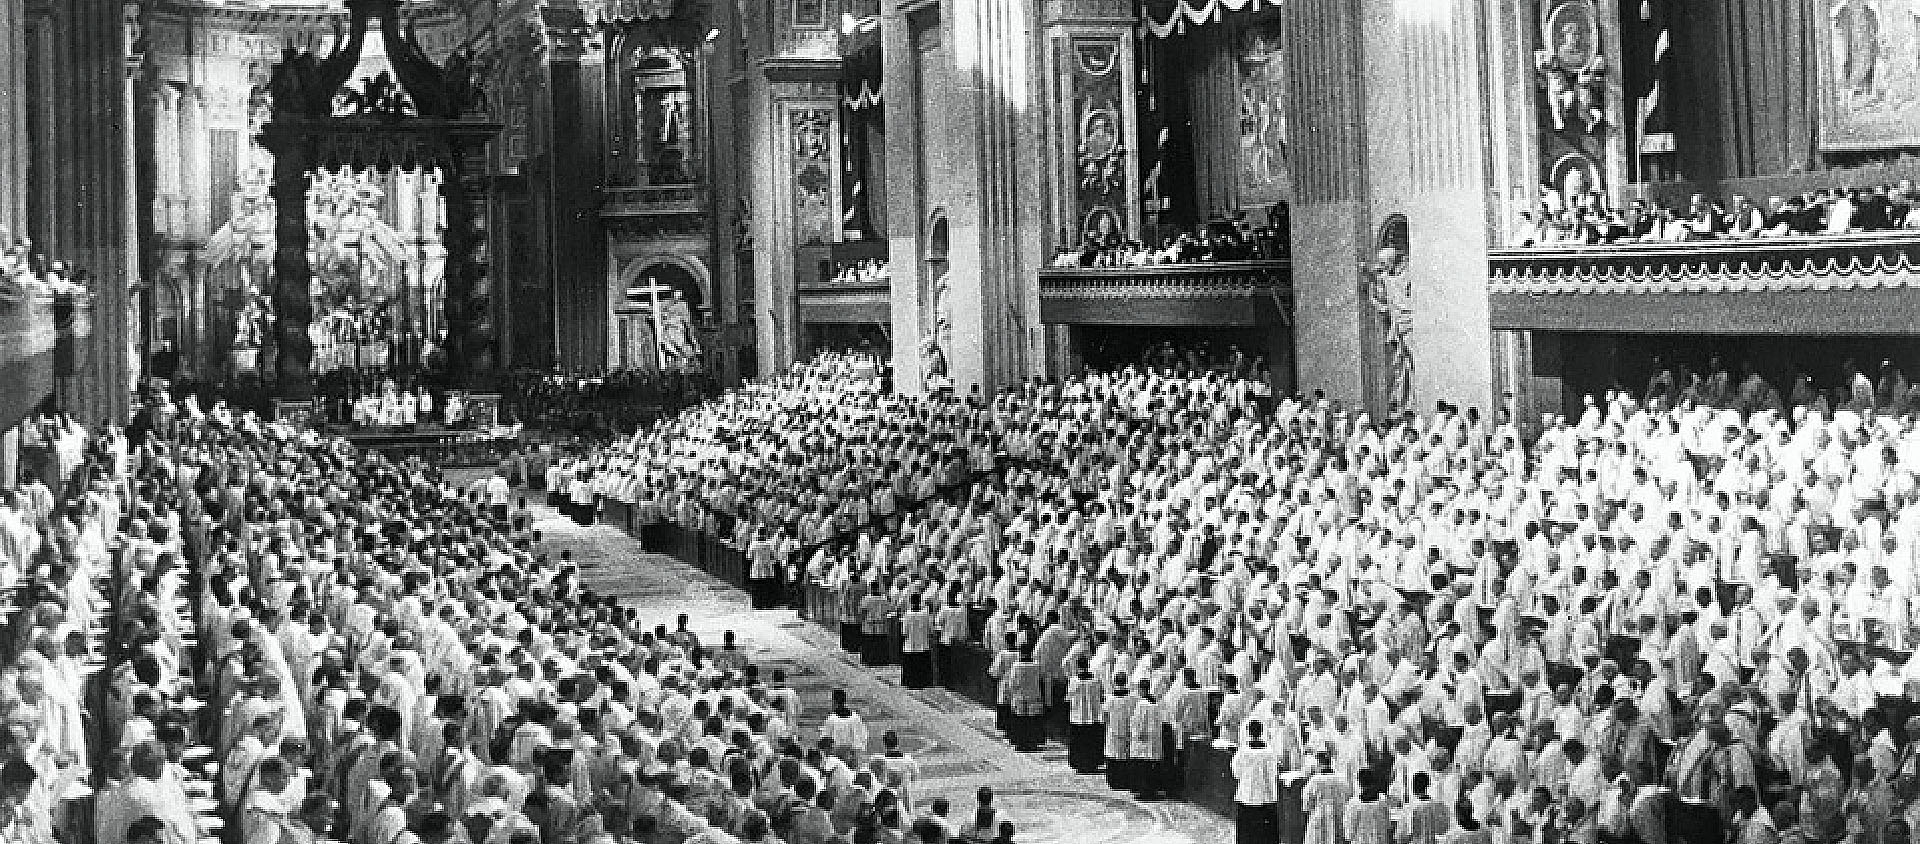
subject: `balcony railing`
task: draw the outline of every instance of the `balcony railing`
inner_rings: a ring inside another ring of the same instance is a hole
[[[1148,266],[1043,268],[1039,280],[1043,322],[1058,323],[1252,325],[1274,312],[1287,313],[1291,299],[1291,262],[1284,259]]]
[[[802,281],[798,288],[804,292],[856,292],[886,291],[890,289],[890,276],[882,275],[848,279],[832,278]]]
[[[40,404],[54,388],[54,354],[59,334],[54,320],[55,297],[50,294],[0,291],[0,431],[9,428]]]
[[[1187,298],[1229,295],[1251,295],[1257,292],[1285,288],[1290,285],[1291,265],[1287,259],[1147,266],[1043,268],[1039,273],[1042,298],[1064,296]]]
[[[1680,293],[1823,291],[1920,286],[1920,231],[1905,230],[1807,238],[1712,240],[1582,247],[1494,250],[1489,253],[1489,295],[1673,294]]]
[[[603,214],[612,216],[705,213],[708,209],[708,192],[706,186],[690,185],[655,185],[607,189]]]

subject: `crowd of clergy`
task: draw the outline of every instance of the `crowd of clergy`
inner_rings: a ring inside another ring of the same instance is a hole
[[[562,470],[590,501],[614,497],[651,519],[725,538],[748,557],[757,606],[777,606],[805,581],[828,588],[848,646],[876,665],[898,648],[902,685],[954,684],[952,652],[973,642],[990,650],[1001,724],[1016,747],[1064,741],[1073,767],[1145,798],[1177,793],[1196,746],[1231,750],[1240,841],[1373,842],[1842,842],[1906,844],[1920,815],[1920,721],[1908,721],[1920,684],[1914,590],[1920,563],[1920,436],[1914,417],[1852,408],[1737,411],[1608,394],[1522,430],[1509,411],[1450,407],[1379,418],[1312,396],[1260,407],[1231,375],[1132,369],[1017,387],[989,398],[885,394],[859,358],[831,355],[668,420]]]
[[[918,767],[891,733],[873,737],[840,690],[828,701],[805,701],[777,670],[764,675],[730,631],[704,643],[687,616],[654,619],[584,587],[570,550],[553,551],[522,508],[504,507],[491,480],[466,487],[417,460],[398,462],[328,436],[239,413],[207,413],[159,393],[144,397],[136,430],[93,437],[64,481],[27,480],[0,493],[0,591],[21,608],[0,641],[0,837],[12,844],[629,844],[1012,844],[1015,828],[983,792],[973,813],[949,817],[946,802],[911,799]]]

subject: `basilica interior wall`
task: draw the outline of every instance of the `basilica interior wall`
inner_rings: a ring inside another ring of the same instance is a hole
[[[1644,194],[1679,204],[1698,191],[1723,200],[1736,192],[1759,198],[1841,186],[1868,185],[1920,177],[1920,161],[1910,154],[1920,143],[1920,118],[1913,117],[1920,77],[1920,7],[1906,0],[1870,4],[1838,0],[1745,0],[1739,3],[1688,4],[1668,14],[1676,169],[1669,180],[1641,184]],[[1635,4],[1625,4],[1623,29],[1627,34],[1623,73],[1633,79],[1652,47],[1633,43]],[[1877,37],[1852,48],[1843,17],[1856,9],[1874,9]],[[1855,48],[1873,71],[1858,81],[1860,95],[1850,94],[1841,61]],[[1858,112],[1858,121],[1841,116]]]

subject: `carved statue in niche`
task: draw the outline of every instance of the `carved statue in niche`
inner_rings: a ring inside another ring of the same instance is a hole
[[[1403,410],[1411,406],[1413,399],[1415,360],[1413,345],[1413,300],[1410,274],[1406,273],[1411,243],[1408,222],[1403,216],[1393,215],[1382,227],[1374,260],[1361,266],[1369,281],[1369,301],[1380,323],[1383,360],[1389,374],[1387,400]]]
[[[673,289],[670,299],[660,301],[659,329],[660,333],[659,342],[665,370],[678,372],[696,372],[700,370],[700,348],[694,328],[690,306],[679,289]]]
[[[685,144],[684,134],[686,122],[685,109],[687,95],[685,91],[669,91],[663,97],[661,103],[661,123],[657,143],[667,147],[678,147]]]
[[[1412,346],[1412,317],[1410,284],[1403,281],[1405,273],[1391,268],[1400,261],[1390,248],[1382,248],[1375,263],[1375,270],[1371,273],[1370,296],[1371,303],[1384,329],[1382,341],[1387,365],[1391,373],[1388,400],[1404,409],[1411,405],[1415,361]]]
[[[928,391],[937,391],[951,386],[947,358],[944,351],[950,344],[951,328],[949,298],[950,287],[948,274],[943,272],[933,281],[930,312],[932,320],[932,330],[924,336],[921,345],[921,360],[924,384]]]

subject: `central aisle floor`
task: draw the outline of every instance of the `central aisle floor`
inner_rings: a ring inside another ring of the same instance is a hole
[[[672,558],[644,551],[637,540],[605,524],[583,527],[545,507],[536,507],[537,524],[553,554],[570,549],[581,567],[584,586],[639,608],[650,624],[673,625],[676,614],[684,612],[703,643],[719,644],[723,631],[732,630],[764,673],[780,667],[803,698],[802,733],[810,736],[819,728],[833,688],[844,688],[869,725],[874,751],[880,751],[880,738],[889,728],[899,733],[903,749],[918,760],[923,775],[914,793],[916,817],[934,797],[948,797],[954,823],[970,819],[978,786],[992,786],[1001,817],[1015,822],[1017,844],[1221,844],[1233,840],[1232,821],[1205,809],[1179,801],[1140,802],[1106,788],[1103,777],[1076,774],[1066,765],[1064,748],[1056,743],[1033,755],[1016,752],[994,732],[992,711],[945,689],[910,691],[898,685],[898,668],[863,669],[824,629],[798,618],[793,610],[753,611],[744,592]]]

